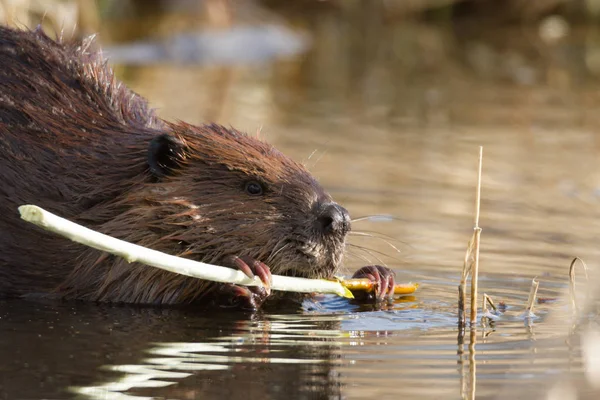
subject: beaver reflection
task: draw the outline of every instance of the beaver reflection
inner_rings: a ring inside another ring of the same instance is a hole
[[[118,82],[99,54],[90,50],[90,41],[73,45],[53,41],[40,30],[33,32],[0,28],[0,133],[0,238],[0,294],[16,297],[33,293],[52,294],[67,299],[154,304],[209,304],[256,309],[272,296],[269,285],[272,273],[313,278],[332,277],[342,264],[346,238],[351,226],[348,212],[331,198],[305,168],[263,141],[215,124],[200,126],[164,121],[157,117],[146,101]],[[237,269],[263,280],[265,288],[252,288],[206,282],[135,264],[129,265],[126,261],[36,230],[19,220],[16,207],[25,203],[36,204],[69,219],[112,236],[164,252]],[[379,289],[370,300],[382,300],[392,295],[394,274],[385,267],[367,266],[354,275],[375,280]]]
[[[0,332],[4,340],[0,344],[0,356],[7,366],[0,376],[0,399],[68,399],[162,398],[170,399],[339,398],[342,385],[336,369],[342,363],[339,339],[348,335],[339,330],[342,317],[316,317],[288,314],[290,320],[280,320],[258,314],[250,320],[243,313],[224,313],[216,310],[199,313],[195,310],[70,302],[0,301],[0,313],[3,317]],[[146,385],[157,381],[169,383],[165,387]]]

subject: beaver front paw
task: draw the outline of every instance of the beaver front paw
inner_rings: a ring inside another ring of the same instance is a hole
[[[386,267],[378,265],[369,265],[361,268],[354,273],[352,278],[366,278],[372,281],[375,285],[375,291],[370,292],[358,291],[353,293],[357,300],[363,302],[371,302],[380,303],[384,301],[391,301],[394,293],[395,279],[395,272]]]
[[[272,276],[269,268],[266,264],[248,257],[243,257],[231,256],[226,259],[224,264],[232,268],[238,269],[250,278],[257,276],[263,283],[263,287],[253,286],[244,286],[232,284],[224,284],[220,286],[219,291],[220,304],[225,307],[232,307],[244,309],[257,310],[263,303],[271,293],[271,284]]]

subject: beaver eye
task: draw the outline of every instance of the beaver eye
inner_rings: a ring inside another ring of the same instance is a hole
[[[264,194],[263,193],[263,188],[261,184],[255,181],[250,181],[245,184],[245,191],[250,195],[256,196]]]

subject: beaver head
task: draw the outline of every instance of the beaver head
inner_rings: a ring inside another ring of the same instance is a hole
[[[146,161],[150,177],[145,182],[133,186],[121,199],[100,206],[106,213],[108,208],[119,209],[99,230],[123,239],[175,255],[218,265],[229,256],[247,257],[265,262],[274,274],[313,278],[332,277],[341,264],[347,235],[350,229],[349,213],[331,198],[305,168],[265,142],[237,131],[214,124],[198,127],[182,123],[172,124],[166,123],[166,133],[155,136],[149,143]],[[127,265],[123,260],[90,250],[61,291],[96,300],[156,303],[187,303],[203,297],[215,286],[209,283],[142,266]],[[81,285],[82,280],[95,283],[91,293],[82,296]]]
[[[154,233],[181,249],[180,255],[216,264],[227,255],[247,256],[262,261],[271,267],[272,273],[315,278],[320,277],[331,277],[341,263],[346,236],[350,229],[350,220],[347,210],[335,203],[332,199],[302,165],[292,160],[267,143],[239,132],[216,125],[201,127],[180,124],[171,126],[173,133],[159,136],[152,141],[149,152],[149,167],[156,181],[147,187],[146,200],[150,202],[157,224],[152,227]]]

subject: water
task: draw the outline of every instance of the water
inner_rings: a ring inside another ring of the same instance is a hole
[[[406,396],[460,398],[462,380],[469,380],[468,348],[459,356],[453,305],[438,298],[438,289],[432,282],[422,296],[396,302],[393,311],[363,312],[331,312],[338,299],[321,299],[323,310],[288,314],[269,313],[256,315],[198,314],[193,311],[75,303],[1,302],[2,340],[0,347],[3,363],[2,380],[3,398],[64,398],[73,396],[84,399],[197,398],[341,398],[393,398]],[[539,306],[534,324],[527,325],[522,317],[520,305],[512,306],[494,327],[478,332],[476,356],[478,398],[494,398],[500,391],[511,398],[551,379],[564,378],[566,373],[580,374],[582,369],[578,343],[564,342],[564,323],[546,323],[545,316],[557,306]]]
[[[200,313],[189,310],[58,302],[0,301],[0,399],[75,398],[85,399],[302,398],[567,398],[577,390],[581,398],[595,398],[593,382],[586,379],[579,334],[586,327],[573,327],[567,294],[569,262],[577,255],[593,266],[600,262],[599,233],[600,162],[598,156],[598,84],[593,60],[600,47],[593,29],[575,30],[564,41],[544,42],[533,28],[470,34],[462,29],[418,24],[373,22],[373,15],[324,13],[295,20],[312,35],[312,46],[306,53],[253,64],[219,66],[168,64],[117,67],[117,72],[132,88],[148,98],[163,117],[197,123],[214,120],[250,132],[257,132],[298,161],[303,161],[354,218],[372,215],[393,216],[354,223],[353,230],[369,235],[352,235],[345,270],[346,274],[370,262],[388,263],[400,280],[422,284],[416,295],[398,299],[390,310],[377,311],[326,296],[304,304],[303,310],[270,310],[256,314]],[[469,348],[469,331],[461,342],[456,326],[457,286],[468,240],[472,234],[478,147],[485,146],[480,224],[483,228],[479,289],[508,308],[492,326],[478,326],[474,347]],[[540,283],[538,296],[551,300],[536,306],[534,318],[523,318],[531,282],[536,276]]]

